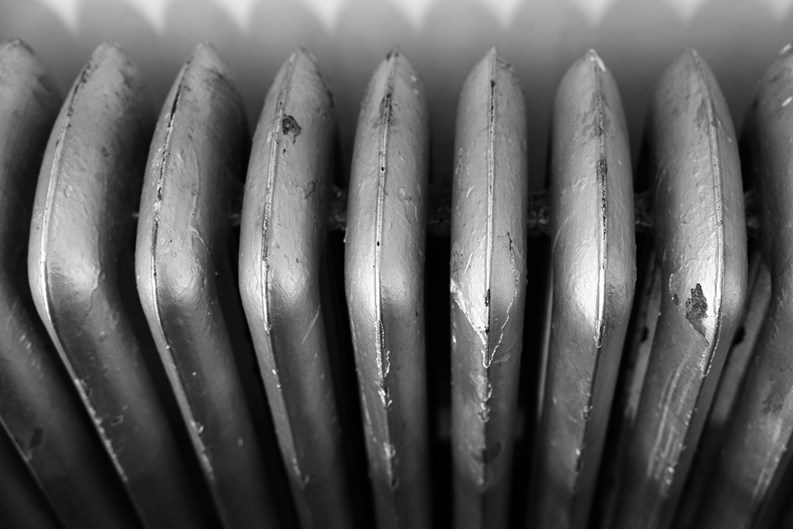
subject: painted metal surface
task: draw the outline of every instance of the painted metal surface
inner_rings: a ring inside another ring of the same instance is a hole
[[[511,69],[492,49],[472,71],[464,83],[458,106],[455,167],[452,195],[450,285],[451,301],[452,409],[451,416],[454,493],[454,525],[458,528],[501,528],[507,523],[513,453],[525,301],[528,192],[525,107],[521,90]]]
[[[41,159],[61,101],[49,77],[30,48],[19,40],[0,44],[0,196],[0,419],[61,518],[70,525],[88,528],[115,527],[139,527],[139,521],[109,459],[103,456],[101,443],[36,313],[27,280],[28,229]],[[83,504],[86,497],[96,499],[89,505]]]
[[[220,58],[210,45],[199,45],[184,65],[164,103],[151,144],[141,200],[136,245],[136,277],[142,305],[205,478],[224,527],[231,528],[277,527],[279,522],[272,495],[273,479],[267,473],[250,408],[246,400],[236,358],[251,354],[238,325],[230,324],[229,304],[239,304],[229,253],[230,216],[234,192],[242,182],[250,139],[240,97]]]
[[[742,313],[747,283],[746,232],[739,161],[732,123],[723,98],[712,74],[696,51],[688,49],[666,70],[654,95],[649,124],[650,173],[654,178],[655,250],[659,260],[661,284],[661,309],[636,415],[627,444],[627,451],[614,528],[667,528],[671,524],[732,338]]]
[[[119,47],[106,44],[100,46],[77,78],[56,121],[44,155],[35,198],[27,268],[35,305],[121,478],[125,483],[146,525],[152,528],[193,527],[214,527],[211,505],[195,478],[196,462],[177,442],[174,432],[182,426],[167,415],[155,382],[156,352],[144,323],[135,292],[132,256],[134,218],[153,120],[138,70]]]
[[[627,132],[619,94],[614,79],[593,50],[574,63],[563,77],[556,95],[552,126],[550,196],[553,277],[551,326],[545,389],[536,445],[535,478],[531,499],[534,503],[533,522],[535,527],[587,528],[633,298],[635,279],[635,255],[632,178]]]
[[[325,328],[326,315],[320,300],[321,257],[324,251],[331,186],[335,160],[336,124],[332,99],[313,58],[302,49],[293,53],[279,71],[267,96],[254,139],[246,184],[242,217],[239,271],[241,292],[281,450],[302,526],[306,528],[344,528],[354,526],[354,505],[346,468]]]
[[[748,114],[744,132],[747,144],[747,157],[750,176],[758,189],[761,215],[761,238],[763,259],[770,272],[771,298],[740,396],[736,401],[706,495],[701,500],[701,509],[695,526],[705,528],[736,528],[765,527],[768,503],[780,490],[780,484],[790,465],[790,446],[793,439],[793,382],[790,346],[793,339],[792,316],[793,276],[790,265],[793,252],[790,227],[793,217],[790,206],[793,194],[791,143],[793,139],[793,107],[789,107],[793,97],[793,52],[786,46],[758,83]]]
[[[694,462],[675,521],[675,527],[698,529],[697,516],[703,504],[702,498],[707,495],[714,466],[717,463],[726,432],[729,427],[735,404],[740,396],[744,380],[755,351],[758,338],[766,319],[771,297],[771,280],[768,267],[763,264],[760,254],[755,247],[756,240],[751,240],[749,246],[751,255],[749,269],[749,298],[745,306],[741,326],[736,333],[719,382],[707,422],[695,456]]]
[[[358,375],[371,482],[373,490],[378,527],[423,528],[431,525],[431,494],[429,469],[424,307],[424,256],[429,144],[427,111],[418,75],[404,56],[393,50],[374,73],[361,106],[350,180],[345,256],[345,285]]]

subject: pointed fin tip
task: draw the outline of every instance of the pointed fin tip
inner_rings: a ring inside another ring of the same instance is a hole
[[[94,50],[91,57],[92,59],[103,59],[111,55],[123,56],[124,58],[128,58],[126,51],[121,44],[115,41],[104,41],[97,46]]]
[[[31,47],[22,39],[17,37],[0,42],[0,51],[4,52],[13,51],[20,51],[26,54],[31,56],[35,56],[35,53]]]
[[[301,45],[294,49],[290,55],[287,62],[290,62],[296,64],[301,61],[306,61],[310,70],[312,70],[319,75],[319,64],[317,59],[313,53],[306,47]]]
[[[590,48],[585,55],[588,60],[593,63],[598,67],[601,72],[606,72],[607,70],[604,63],[599,55],[594,48]]]
[[[216,47],[208,41],[203,41],[195,46],[185,64],[201,64],[201,66],[205,68],[210,67],[216,70],[222,75],[226,75],[226,64],[220,56]]]
[[[402,55],[402,54],[398,46],[394,46],[386,55],[386,59],[387,61],[399,59]]]

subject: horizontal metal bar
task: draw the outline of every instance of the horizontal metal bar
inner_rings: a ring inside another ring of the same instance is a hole
[[[427,233],[432,236],[450,236],[451,205],[451,190],[440,190],[430,188],[428,204]],[[529,235],[541,233],[550,233],[551,217],[549,206],[549,193],[546,189],[538,191],[530,191],[526,216],[527,231]],[[652,208],[652,192],[640,192],[634,194],[633,202],[634,208],[633,222],[637,233],[652,233],[655,225],[655,218]],[[342,231],[346,229],[347,190],[333,186],[331,193],[331,202],[328,215],[328,229]],[[760,219],[754,190],[749,190],[744,197],[747,235],[753,238],[759,238]],[[239,223],[239,215],[235,215],[236,222]]]

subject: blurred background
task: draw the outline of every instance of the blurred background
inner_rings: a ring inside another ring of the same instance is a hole
[[[697,48],[713,70],[727,98],[735,125],[739,129],[753,86],[776,52],[793,37],[793,0],[231,0],[0,0],[0,39],[20,37],[31,45],[52,73],[64,95],[94,47],[106,39],[121,43],[145,72],[154,105],[159,109],[169,86],[194,45],[202,40],[212,42],[228,65],[246,102],[251,128],[255,125],[267,90],[278,68],[296,46],[304,46],[316,56],[334,95],[338,111],[344,167],[348,167],[359,103],[370,74],[391,48],[397,46],[419,70],[426,89],[433,127],[433,177],[437,184],[450,181],[454,122],[460,87],[470,69],[494,45],[520,77],[525,93],[530,131],[530,177],[535,186],[543,183],[546,167],[548,126],[555,87],[568,65],[589,48],[595,48],[618,81],[630,129],[635,160],[648,103],[658,77],[685,44]]]

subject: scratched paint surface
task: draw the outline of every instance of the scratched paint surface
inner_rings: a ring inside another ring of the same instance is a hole
[[[303,527],[348,528],[352,523],[353,505],[344,461],[338,411],[336,407],[323,309],[320,303],[320,260],[323,248],[330,189],[333,174],[336,125],[332,99],[312,55],[297,49],[280,69],[267,96],[254,139],[246,186],[242,217],[240,257],[240,288],[281,450]]]
[[[561,81],[555,104],[552,149],[551,198],[553,283],[553,308],[544,406],[538,429],[535,482],[532,491],[532,501],[536,502],[535,523],[544,527],[586,527],[593,495],[632,302],[635,277],[635,256],[632,178],[626,128],[616,84],[595,52],[591,51],[572,65]]]
[[[725,102],[712,75],[701,57],[689,48],[665,72],[654,97],[649,130],[654,188],[656,235],[655,251],[660,263],[661,297],[660,313],[635,421],[627,445],[628,452],[618,506],[616,528],[669,527],[706,417],[727,352],[743,308],[747,278],[746,238],[740,172],[735,136]]]
[[[350,183],[345,254],[345,283],[359,382],[370,473],[379,527],[428,527],[431,522],[431,492],[429,478],[427,404],[423,283],[429,143],[428,114],[418,74],[403,55],[393,50],[375,72],[362,102]]]
[[[455,170],[452,195],[452,213],[450,278],[452,342],[452,447],[454,482],[454,523],[456,527],[503,527],[507,522],[507,506],[509,500],[518,378],[520,367],[526,275],[526,218],[528,195],[525,112],[522,92],[510,68],[493,49],[472,71],[465,83],[460,97],[457,127]]]
[[[45,70],[31,50],[21,40],[0,44],[0,138],[0,246],[0,418],[52,504],[65,522],[77,526],[139,527],[139,522],[108,457],[102,457],[102,446],[92,431],[93,426],[86,416],[75,389],[63,371],[58,358],[35,311],[27,280],[25,266],[29,233],[19,228],[19,223],[30,221],[39,167],[49,134],[62,101]],[[84,497],[96,497],[96,503],[89,508],[80,507]]]
[[[238,92],[228,77],[225,66],[210,45],[199,45],[184,65],[163,107],[152,141],[140,207],[136,251],[137,284],[142,304],[198,459],[224,526],[244,528],[278,523],[272,496],[273,479],[268,477],[254,422],[243,388],[237,360],[251,354],[242,337],[240,326],[229,322],[242,322],[229,308],[239,303],[235,294],[224,299],[224,294],[235,293],[228,250],[232,194],[241,179],[249,140],[247,126]]]
[[[790,445],[793,438],[793,408],[790,345],[793,338],[790,328],[793,307],[790,302],[793,285],[790,263],[793,247],[785,234],[791,221],[790,202],[793,190],[790,177],[793,160],[790,153],[790,142],[793,135],[793,107],[789,107],[793,86],[793,55],[789,46],[783,49],[758,83],[750,108],[745,131],[751,175],[758,187],[762,214],[762,255],[770,273],[771,297],[740,398],[736,402],[721,448],[697,522],[699,528],[743,528],[764,526],[775,513],[766,498],[773,497],[790,465]]]
[[[84,403],[106,449],[146,523],[154,527],[213,527],[214,520],[208,499],[202,496],[204,490],[191,479],[195,468],[191,457],[180,451],[145,356],[153,345],[147,330],[135,324],[142,316],[134,291],[131,248],[134,224],[133,211],[137,203],[153,118],[139,71],[120,48],[104,43],[94,54],[75,82],[56,121],[43,160],[35,201],[28,260],[31,287],[36,307]]]

